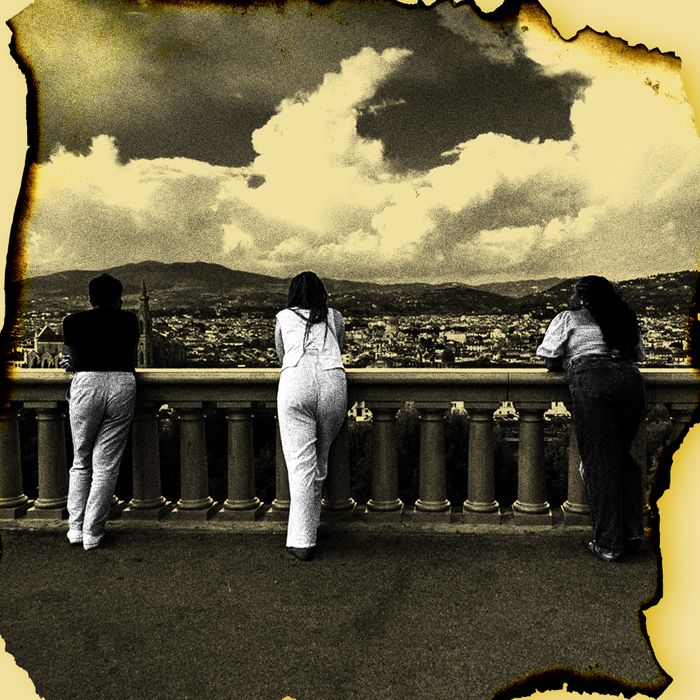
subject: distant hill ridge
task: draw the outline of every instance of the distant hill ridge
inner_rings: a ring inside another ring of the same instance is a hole
[[[121,280],[127,294],[140,292],[144,281],[150,290],[202,288],[220,290],[227,287],[258,286],[284,284],[283,280],[269,276],[234,270],[219,264],[203,262],[188,262],[164,263],[150,260],[137,263],[132,263],[104,270],[69,270],[26,279],[24,283],[30,295],[35,292],[50,293],[55,289],[60,289],[71,295],[85,293],[89,280],[103,272],[107,272]]]
[[[382,284],[344,280],[324,279],[333,298],[330,302],[347,313],[370,315],[386,314],[393,315],[418,314],[464,315],[478,313],[519,313],[565,307],[574,279],[552,278],[538,280],[521,280],[472,286],[458,283],[429,284],[425,283]],[[126,296],[137,295],[145,282],[150,293],[159,298],[161,308],[194,307],[211,303],[213,297],[237,297],[242,308],[270,310],[284,304],[289,279],[235,270],[218,264],[203,262],[164,263],[155,261],[145,261],[111,268],[106,271],[123,281]],[[660,274],[619,282],[619,288],[639,314],[661,309],[684,312],[690,305],[697,285],[698,274],[695,270]],[[54,297],[85,297],[89,280],[103,270],[69,270],[23,280],[25,298]]]
[[[132,263],[104,270],[70,270],[29,278],[23,281],[31,291],[51,292],[58,287],[71,293],[79,293],[84,290],[90,279],[104,271],[122,280],[127,288],[136,286],[140,290],[143,281],[153,290],[202,285],[208,287],[224,284],[235,287],[246,286],[277,285],[282,284],[286,290],[287,279],[236,270],[216,263],[200,262],[184,262],[168,263],[149,260],[137,263]],[[499,296],[516,297],[550,288],[561,282],[561,278],[546,278],[470,285],[452,282],[446,283],[381,283],[331,279],[326,279],[327,285],[340,292],[360,288],[386,291],[410,288],[426,290],[443,289],[474,289]],[[127,293],[134,293],[136,289],[126,289]]]
[[[554,287],[562,282],[562,278],[554,277],[549,278],[520,280],[479,284],[474,286],[479,289],[511,297],[521,297],[532,294]]]

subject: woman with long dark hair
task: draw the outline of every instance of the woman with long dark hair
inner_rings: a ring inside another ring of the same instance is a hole
[[[587,547],[602,560],[613,561],[638,548],[643,540],[641,467],[631,457],[630,448],[645,415],[645,395],[642,377],[634,362],[645,359],[637,317],[611,283],[602,276],[585,276],[574,285],[569,310],[559,313],[551,322],[537,351],[551,371],[565,370],[572,399],[574,427],[581,457],[581,474],[586,488],[593,521],[593,536]]]
[[[338,311],[327,306],[328,295],[324,285],[315,273],[306,271],[293,278],[289,287],[286,307],[276,315],[275,346],[282,368],[278,389],[277,406],[282,446],[288,472],[290,493],[290,508],[286,543],[288,552],[298,559],[308,560],[313,557],[320,517],[322,485],[326,477],[330,446],[347,416],[347,388],[341,353],[344,341],[344,321]]]

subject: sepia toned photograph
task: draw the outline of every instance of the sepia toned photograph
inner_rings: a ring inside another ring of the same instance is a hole
[[[35,0],[9,19],[11,56],[26,81],[28,150],[7,253],[2,348],[6,367],[0,430],[0,634],[7,650],[43,698],[245,698],[309,700],[356,698],[518,698],[563,688],[626,697],[661,697],[676,681],[650,640],[645,613],[661,601],[666,573],[659,502],[670,486],[672,460],[697,419],[700,139],[679,55],[587,29],[565,41],[538,2],[506,2],[488,13],[472,2],[405,5],[393,1],[173,2],[150,0]]]

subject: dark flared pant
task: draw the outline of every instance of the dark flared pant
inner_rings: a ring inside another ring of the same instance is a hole
[[[640,465],[635,462],[630,453],[631,446],[645,415],[645,392],[641,374],[634,365],[602,357],[588,357],[572,363],[566,373],[572,398],[575,430],[582,461],[582,474],[587,493],[593,521],[593,538],[598,546],[616,553],[623,553],[625,542],[641,537],[643,533],[642,514],[642,474]]]

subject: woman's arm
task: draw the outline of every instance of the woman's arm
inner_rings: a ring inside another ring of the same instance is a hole
[[[279,321],[276,321],[274,340],[275,342],[275,349],[280,363],[282,365],[285,352],[281,328],[280,329]]]
[[[345,328],[344,321],[340,312],[334,309],[334,318],[336,330],[336,336],[341,353],[342,353],[344,348],[345,342]]]
[[[558,314],[550,323],[541,344],[536,348],[536,355],[542,358],[548,371],[563,371],[563,360],[566,355],[568,339],[571,331],[569,320],[570,312],[565,311]]]

